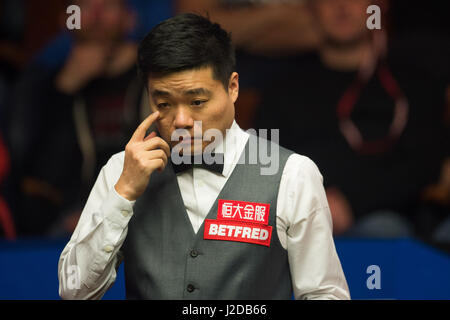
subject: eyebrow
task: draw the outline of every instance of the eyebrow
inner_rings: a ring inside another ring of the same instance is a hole
[[[213,93],[209,90],[205,88],[193,88],[195,89],[190,89],[183,92],[184,95],[204,95],[211,96],[212,94]]]
[[[170,95],[170,93],[166,91],[156,89],[152,91],[151,94],[152,97],[169,97]]]
[[[205,88],[193,88],[195,89],[191,89],[183,91],[183,95],[188,95],[192,96],[199,95],[204,95],[211,96],[212,94],[213,93],[209,90]],[[162,90],[156,89],[151,92],[151,96],[154,97],[169,97],[171,96],[170,92]]]

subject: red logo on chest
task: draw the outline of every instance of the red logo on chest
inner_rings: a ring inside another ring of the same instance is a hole
[[[205,220],[204,233],[204,239],[220,240],[244,242],[258,244],[266,246],[270,246],[272,231],[272,226],[268,226],[268,221],[270,204],[230,200],[219,199],[218,206],[217,220],[209,219]]]
[[[218,202],[218,210],[217,219],[222,220],[246,222],[268,225],[268,219],[270,207],[270,204],[240,201],[219,199]]]

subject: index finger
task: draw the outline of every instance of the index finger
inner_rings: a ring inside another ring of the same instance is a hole
[[[141,141],[144,139],[146,132],[153,123],[154,121],[158,119],[159,115],[159,111],[157,111],[152,113],[145,119],[142,122],[137,128],[133,134],[133,135],[130,140],[131,141]]]

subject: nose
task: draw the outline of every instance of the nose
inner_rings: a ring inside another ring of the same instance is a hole
[[[189,108],[182,106],[180,106],[176,108],[176,112],[174,120],[174,125],[176,129],[183,128],[187,129],[192,128],[194,124],[194,120],[191,115]]]

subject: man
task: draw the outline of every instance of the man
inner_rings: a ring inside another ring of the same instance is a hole
[[[230,36],[218,25],[199,15],[183,14],[167,20],[155,27],[141,43],[138,55],[139,69],[147,85],[152,114],[137,128],[123,152],[114,155],[103,168],[90,195],[74,234],[61,254],[59,265],[60,295],[66,299],[100,299],[115,280],[117,267],[124,259],[127,299],[289,299],[294,295],[296,299],[349,299],[349,290],[333,243],[331,218],[322,184],[322,177],[312,160],[279,147],[279,169],[275,174],[265,175],[260,174],[261,162],[241,161],[249,151],[253,137],[241,130],[234,120],[234,104],[238,96],[239,84]],[[212,142],[205,140],[206,132],[214,128],[225,137],[215,145],[214,155],[223,154],[223,161],[217,161],[207,168],[175,165],[176,149],[181,145],[183,154],[204,155]],[[80,286],[73,286],[68,276],[76,268]],[[183,131],[183,142],[174,141],[173,136]],[[155,123],[158,131],[146,135],[146,130]],[[200,123],[203,131],[198,135]]]

